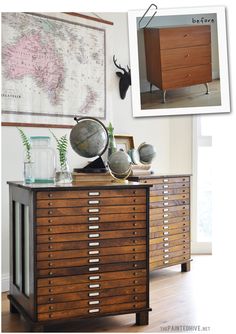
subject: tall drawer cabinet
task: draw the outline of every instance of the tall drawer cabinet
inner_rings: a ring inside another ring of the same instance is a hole
[[[136,180],[145,184],[152,184],[152,187],[150,191],[150,270],[165,268],[174,265],[181,264],[181,271],[190,271],[191,252],[190,241],[190,229],[191,225],[190,212],[190,175],[174,175],[160,176],[153,175],[149,176],[131,177],[131,179]]]
[[[206,92],[208,95],[208,83],[212,81],[211,38],[211,25],[203,25],[199,26],[195,25],[188,25],[184,26],[178,26],[155,28],[145,28],[144,33],[145,51],[146,61],[147,79],[150,83],[150,91],[153,84],[163,91],[163,102],[165,102],[165,95],[167,90],[179,88],[199,84],[205,84],[206,88]]]
[[[18,312],[23,315],[29,324],[32,331],[43,331],[45,326],[77,319],[129,313],[136,313],[136,325],[148,325],[149,299],[149,185],[129,182],[128,184],[98,184],[84,183],[69,186],[25,185],[19,182],[9,182],[10,190],[10,292],[9,296],[11,313]]]

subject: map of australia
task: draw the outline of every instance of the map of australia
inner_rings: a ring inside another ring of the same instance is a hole
[[[2,96],[2,109],[5,116],[13,114],[17,117],[21,115],[32,117],[43,115],[49,117],[59,117],[70,118],[76,115],[87,115],[97,117],[104,117],[105,109],[105,56],[104,52],[105,44],[105,34],[103,30],[59,20],[21,13],[2,13],[2,69],[3,73]]]

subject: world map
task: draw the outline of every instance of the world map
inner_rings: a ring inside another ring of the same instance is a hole
[[[80,24],[76,24],[62,20],[22,13],[2,13],[2,69],[3,73],[2,88],[2,104],[3,116],[12,118],[10,116],[18,117],[39,118],[39,116],[71,118],[81,115],[103,118],[105,114],[105,30],[90,27]]]

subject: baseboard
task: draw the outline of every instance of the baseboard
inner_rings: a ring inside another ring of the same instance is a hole
[[[3,274],[2,277],[2,292],[10,291],[9,290],[9,285],[10,285],[9,283],[10,279],[9,274]]]

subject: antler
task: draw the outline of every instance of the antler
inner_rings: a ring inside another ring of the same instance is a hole
[[[117,63],[117,58],[116,60],[115,55],[113,55],[113,61],[115,65],[118,69],[123,70],[125,72],[126,72],[125,68],[122,68],[120,64],[118,66]]]

